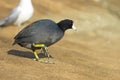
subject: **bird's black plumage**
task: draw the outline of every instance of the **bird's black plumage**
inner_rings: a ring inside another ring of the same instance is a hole
[[[68,19],[63,20],[57,23],[49,19],[41,19],[43,20],[39,20],[29,25],[25,28],[20,31],[14,38],[15,40],[13,44],[18,44],[23,47],[33,50],[33,52],[35,56],[38,61],[41,61],[38,56],[36,52],[34,51],[37,49],[41,49],[42,47],[43,51],[48,55],[49,58],[49,53],[47,47],[55,43],[61,39],[63,37],[66,30],[69,29],[74,28],[72,27],[73,25],[73,21]]]
[[[55,23],[54,21],[47,19],[42,19],[44,20],[40,20],[33,23],[28,26],[19,32],[14,38],[15,39],[14,44],[18,44],[24,47],[32,49],[31,48],[31,44],[36,43],[45,44],[45,46],[49,46],[58,41],[62,38],[66,29],[72,28],[72,24],[73,24],[72,20],[65,20],[58,22],[60,23]]]

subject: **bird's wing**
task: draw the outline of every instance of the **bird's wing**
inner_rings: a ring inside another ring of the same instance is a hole
[[[26,27],[20,31],[14,38],[15,41],[14,41],[13,45],[20,42],[22,38],[23,39],[30,37],[32,33],[31,34],[31,29],[30,29]],[[29,27],[29,26],[28,25],[28,27]],[[32,32],[33,32],[33,31],[32,30]]]
[[[35,33],[37,33],[33,30],[31,29],[26,29],[28,28],[24,29],[17,34],[14,38],[15,39],[26,38],[31,36]]]
[[[34,29],[38,27],[33,25],[37,24],[35,22],[31,24],[20,31],[14,38],[15,39],[26,38],[34,34],[35,33],[37,32],[35,30],[37,29]]]
[[[10,16],[8,16],[5,18],[1,20],[0,21],[0,26],[3,26],[8,24],[13,23],[16,21],[19,16],[19,15],[21,12],[21,7],[17,7],[13,9],[9,15]]]
[[[37,21],[29,25],[20,31],[14,38],[15,39],[26,38],[32,36],[38,32],[38,29],[40,33],[42,31],[42,27],[45,27],[49,25],[50,27],[50,24],[45,22],[45,23],[43,22],[45,21]],[[42,25],[44,24],[44,25],[45,26],[40,26]],[[49,27],[48,26],[48,28],[49,28]],[[40,28],[41,28],[41,29],[40,30]]]

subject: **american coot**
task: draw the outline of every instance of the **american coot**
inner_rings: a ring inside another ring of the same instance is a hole
[[[21,46],[32,50],[35,56],[37,61],[48,63],[50,63],[49,61],[45,61],[39,58],[36,52],[37,49],[41,49],[45,52],[43,53],[46,53],[49,59],[49,55],[48,48],[46,48],[60,40],[63,36],[66,30],[68,29],[72,29],[76,30],[76,29],[73,24],[73,21],[68,19],[63,20],[57,23],[56,23],[53,21],[49,19],[41,19],[43,20],[39,20],[33,23],[26,27],[17,34],[14,38],[15,40],[13,44],[19,44]]]
[[[31,0],[20,0],[18,6],[12,10],[13,11],[9,14],[10,15],[5,18],[1,20],[0,21],[0,26],[3,27],[10,24],[14,24],[20,26],[21,26],[21,24],[30,19],[32,16],[34,12],[33,6]]]

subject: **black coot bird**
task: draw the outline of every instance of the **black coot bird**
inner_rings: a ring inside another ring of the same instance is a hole
[[[36,51],[37,49],[41,49],[43,50],[46,55],[47,53],[48,59],[50,55],[49,54],[48,50],[47,46],[48,47],[60,40],[64,35],[65,31],[68,29],[72,29],[76,30],[76,29],[73,24],[73,21],[68,19],[63,20],[57,23],[49,19],[41,19],[43,20],[39,20],[29,25],[19,32],[14,38],[15,39],[13,45],[16,44],[20,45],[21,46],[32,50],[35,56],[37,61],[43,62],[46,63],[50,63],[49,61],[45,61],[39,58],[37,53]]]

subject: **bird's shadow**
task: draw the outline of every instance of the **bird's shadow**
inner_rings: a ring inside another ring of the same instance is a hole
[[[9,50],[8,53],[9,55],[13,55],[22,57],[29,58],[33,58],[31,59],[35,58],[34,54],[33,53],[29,51],[24,51],[16,50],[12,49],[14,50]],[[40,53],[37,55],[41,58],[46,58],[47,56],[46,57],[44,53]],[[51,56],[50,54],[50,58],[54,58]]]

